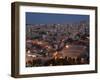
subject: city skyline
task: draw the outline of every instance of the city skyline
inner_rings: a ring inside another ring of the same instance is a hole
[[[60,14],[42,13],[28,13],[30,12],[26,13],[26,67],[30,67],[47,66],[51,66],[68,65],[74,65],[87,64],[91,63],[89,61],[89,44],[90,40],[89,39],[90,35],[89,30],[89,16],[87,15],[80,15],[64,14]]]
[[[73,23],[77,23],[81,21],[85,21],[89,22],[89,15],[82,15],[68,14],[60,14],[46,13],[38,13],[26,12],[26,24],[32,24],[30,25],[35,24],[64,24]]]

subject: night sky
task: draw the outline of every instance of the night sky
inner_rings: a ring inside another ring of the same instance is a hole
[[[36,13],[30,12],[26,12],[26,24],[60,24],[73,23],[79,23],[81,21],[85,21],[89,22],[89,15],[77,15],[73,14],[75,15],[71,14],[60,14],[46,13]]]

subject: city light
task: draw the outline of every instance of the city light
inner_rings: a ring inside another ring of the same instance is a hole
[[[67,46],[66,44],[66,48],[69,48],[68,44]]]
[[[81,26],[81,24],[79,21],[78,25],[74,24],[75,23],[71,24],[33,24],[33,26],[32,27],[27,26],[26,37],[26,58],[26,65],[27,67],[42,66],[50,66],[65,65],[69,65],[84,64],[88,64],[89,62],[89,37],[90,39],[89,32],[88,28],[89,30],[87,23],[83,23],[87,26]],[[86,30],[87,28],[87,32]]]
[[[29,49],[27,52],[29,55],[31,53]]]

